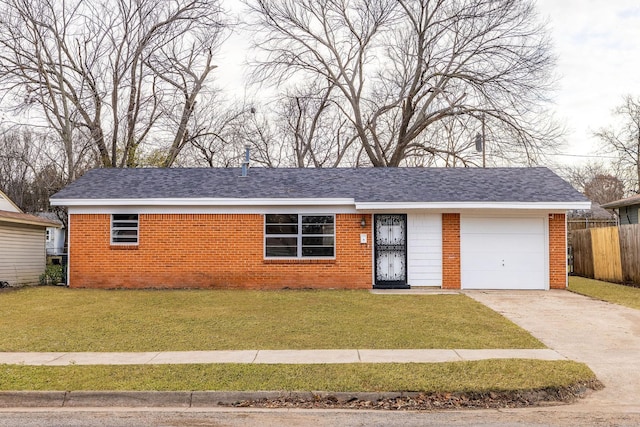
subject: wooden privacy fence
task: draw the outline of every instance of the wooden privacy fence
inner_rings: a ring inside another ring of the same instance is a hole
[[[570,242],[572,236],[575,231],[594,228],[618,226],[616,219],[590,219],[586,218],[580,219],[574,218],[572,219],[568,219],[567,224],[567,235]]]
[[[635,224],[616,227],[595,228],[573,231],[571,242],[573,253],[573,273],[580,276],[614,282],[627,282],[640,284],[640,225]]]
[[[576,218],[572,218],[567,220],[567,224],[568,232],[570,233],[574,231],[586,229],[606,227],[616,226],[617,224],[616,219],[590,219],[586,218],[580,219]]]

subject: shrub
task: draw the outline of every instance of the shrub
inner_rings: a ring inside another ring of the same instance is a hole
[[[55,265],[51,264],[46,266],[45,273],[41,274],[39,280],[41,285],[55,285],[63,281],[63,265]]]

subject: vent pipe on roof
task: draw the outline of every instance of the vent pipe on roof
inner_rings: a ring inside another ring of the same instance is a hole
[[[246,143],[245,148],[245,159],[242,163],[242,170],[241,174],[242,178],[247,176],[250,162],[250,145]]]

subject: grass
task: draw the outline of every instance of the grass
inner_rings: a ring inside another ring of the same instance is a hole
[[[543,344],[516,325],[484,306],[463,295],[375,295],[365,291],[266,291],[182,290],[83,290],[52,287],[35,287],[0,293],[0,305],[3,319],[0,323],[0,351],[168,351],[201,350],[368,348],[374,349],[415,348],[431,349],[436,348],[544,348]]]
[[[640,288],[636,288],[612,283],[579,277],[573,276],[569,278],[569,289],[577,293],[605,301],[625,306],[636,309],[640,309]]]
[[[58,366],[54,367],[9,365],[0,365],[0,390],[155,390],[159,391],[206,390],[226,390],[249,391],[267,390],[310,391],[321,390],[339,392],[379,391],[468,392],[526,390],[568,386],[583,381],[595,379],[593,372],[584,364],[570,361],[550,361],[505,359],[462,362],[419,364],[351,364],[329,365],[251,365],[230,364],[210,365],[140,365],[118,366]]]
[[[261,291],[129,290],[109,291],[38,287],[0,293],[0,304],[3,320],[0,324],[0,351],[163,351],[175,350],[371,348],[543,348],[542,344],[522,329],[493,311],[463,295],[375,295],[365,291]],[[364,364],[286,365],[240,364],[44,366],[0,365],[0,390],[279,390],[468,392],[522,390],[562,387],[596,378],[586,365],[569,361],[518,360],[514,359],[422,364]]]

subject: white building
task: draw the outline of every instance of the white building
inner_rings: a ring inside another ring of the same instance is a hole
[[[46,264],[46,231],[48,227],[55,229],[61,226],[52,221],[24,213],[0,190],[0,281],[7,282],[11,285],[30,284],[38,283],[40,275],[44,273]]]

